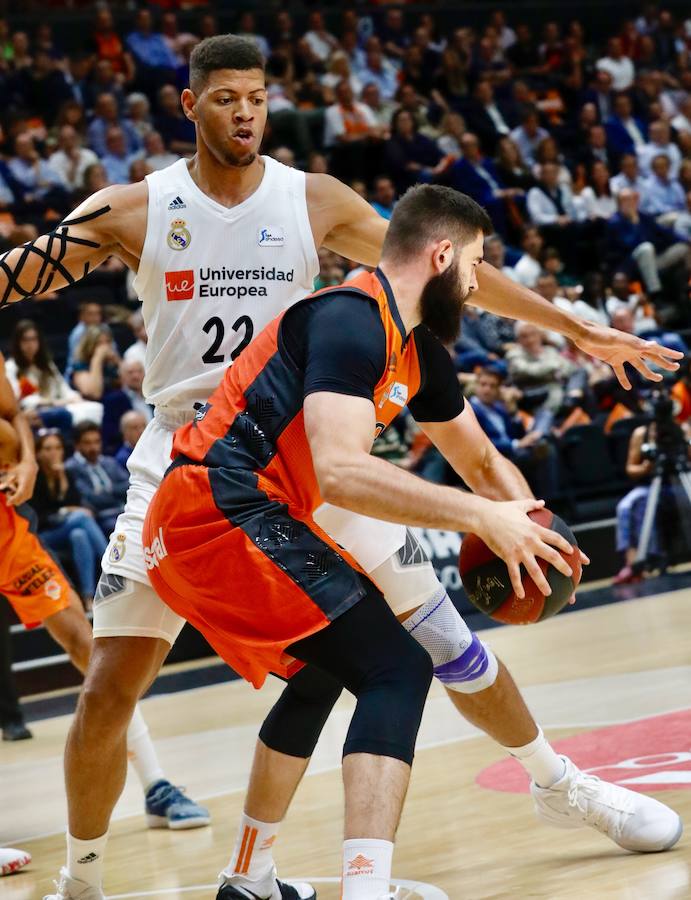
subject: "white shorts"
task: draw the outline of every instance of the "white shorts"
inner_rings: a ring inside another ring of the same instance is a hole
[[[194,412],[157,408],[155,415],[144,431],[128,461],[130,481],[125,508],[118,518],[102,560],[103,576],[116,576],[139,583],[122,591],[114,590],[110,595],[94,604],[93,617],[94,637],[123,636],[159,637],[173,644],[185,622],[165,605],[151,588],[144,559],[141,535],[148,506],[171,462],[173,431],[192,419]],[[373,519],[325,504],[314,513],[315,521],[338,543],[351,553],[366,572],[370,573],[406,544],[406,530],[404,526]],[[140,590],[139,585],[145,585],[147,590]]]

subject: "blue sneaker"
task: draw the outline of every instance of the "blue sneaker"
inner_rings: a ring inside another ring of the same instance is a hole
[[[197,804],[185,795],[183,791],[166,780],[159,780],[150,786],[145,797],[146,804],[145,809],[148,826],[152,828],[167,828],[175,830],[189,829],[204,826],[210,824],[210,813],[206,808]]]

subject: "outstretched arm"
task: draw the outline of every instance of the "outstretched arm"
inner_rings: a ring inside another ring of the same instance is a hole
[[[147,188],[145,182],[133,185],[108,187],[88,198],[49,233],[40,236],[35,240],[10,250],[0,256],[0,306],[70,285],[81,279],[112,254],[117,255],[136,270],[138,259],[141,253],[146,225]]]
[[[6,494],[9,505],[16,506],[27,501],[33,493],[37,470],[35,457],[33,436],[25,416],[20,410],[5,371],[4,357],[0,353],[0,417],[10,423],[15,431],[19,441],[18,461],[0,475],[0,487]]]

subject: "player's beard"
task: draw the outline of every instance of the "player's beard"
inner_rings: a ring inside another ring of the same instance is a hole
[[[443,273],[433,276],[424,287],[420,301],[421,320],[439,340],[446,344],[454,343],[460,333],[463,305],[469,293],[469,287],[459,279],[458,262],[454,261]]]
[[[251,165],[255,160],[257,156],[256,151],[248,151],[245,155],[240,156],[227,149],[223,151],[224,162],[229,166],[242,168]]]

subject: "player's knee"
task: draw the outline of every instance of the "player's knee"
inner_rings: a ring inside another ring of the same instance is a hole
[[[472,633],[443,589],[403,623],[404,627],[428,653],[433,663],[435,676],[448,688],[463,693],[476,693],[489,687],[495,682],[498,672],[498,662],[491,649]]]

